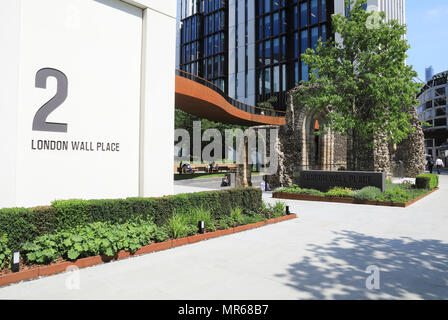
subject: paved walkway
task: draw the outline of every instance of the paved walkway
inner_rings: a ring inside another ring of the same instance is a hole
[[[80,290],[67,290],[66,281],[74,274],[68,273],[0,288],[0,298],[27,299],[448,299],[448,176],[441,176],[441,190],[406,209],[342,204],[288,201],[292,211],[298,213],[298,219],[245,232],[152,254],[79,270]],[[380,290],[370,290],[366,288],[367,266],[376,265],[380,272]],[[268,194],[264,194],[265,200],[271,202]],[[182,191],[188,191],[186,186],[181,186]]]

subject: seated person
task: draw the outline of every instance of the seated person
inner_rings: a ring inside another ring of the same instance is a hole
[[[213,160],[213,162],[209,164],[209,172],[213,172],[213,170],[215,166],[215,162]]]
[[[269,183],[267,181],[263,180],[261,183],[260,187],[263,192],[266,191],[271,191]]]
[[[230,182],[227,175],[222,179],[221,187],[225,187],[230,185]]]

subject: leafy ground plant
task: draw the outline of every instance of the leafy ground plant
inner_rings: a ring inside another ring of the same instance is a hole
[[[169,237],[176,239],[196,234],[197,232],[197,225],[195,226],[191,224],[189,214],[181,213],[175,213],[167,222],[166,227],[165,225]]]
[[[193,226],[198,226],[199,221],[204,221],[205,226],[206,230],[211,231],[215,231],[216,229],[216,224],[212,219],[210,210],[205,209],[202,207],[198,207],[200,208],[194,208],[190,211],[187,214],[188,218],[188,222]]]
[[[121,250],[125,250],[133,253],[143,246],[151,243],[151,240],[159,237],[163,238],[167,235],[157,227],[154,223],[145,221],[134,221],[123,224],[115,225],[109,223],[99,222],[89,224],[85,226],[59,232],[55,234],[45,235],[36,238],[34,241],[26,243],[21,247],[28,263],[47,264],[57,260],[60,257],[69,260],[98,255],[113,256]]]
[[[324,196],[333,197],[352,198],[354,195],[354,191],[351,189],[349,188],[335,187],[324,194],[326,195]]]
[[[410,200],[409,193],[404,190],[401,188],[393,188],[389,190],[388,190],[383,194],[384,193],[379,194],[376,198],[376,200],[383,202],[401,203],[405,203],[409,201]]]
[[[1,235],[3,236],[0,236],[0,269],[1,269],[9,265],[12,253],[10,249],[8,247],[8,240],[6,236],[5,235]]]
[[[381,195],[382,193],[380,189],[375,187],[366,187],[360,190],[355,193],[354,198],[357,200],[364,201],[375,200],[377,196]]]

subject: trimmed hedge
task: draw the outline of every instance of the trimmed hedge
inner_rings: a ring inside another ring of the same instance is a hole
[[[8,239],[8,247],[12,250],[20,250],[20,244],[29,241],[33,240],[37,234],[36,227],[34,224],[34,214],[31,209],[21,208],[9,208],[0,210],[0,236],[6,235]]]
[[[419,189],[429,189],[433,190],[439,186],[439,176],[435,174],[421,174],[416,177],[416,188]]]
[[[138,218],[148,221],[153,221],[158,226],[164,225],[172,216],[174,211],[186,211],[200,207],[211,211],[213,219],[218,220],[222,217],[230,215],[233,208],[240,207],[252,211],[258,211],[262,206],[262,191],[258,188],[243,188],[218,191],[211,191],[154,198],[136,198],[105,200],[74,200],[53,201],[52,206],[31,208],[32,209],[20,208],[4,209],[0,210],[0,235],[8,235],[8,246],[13,250],[19,249],[22,244],[33,240],[39,236],[86,225],[95,222],[108,222],[114,224],[123,223]]]

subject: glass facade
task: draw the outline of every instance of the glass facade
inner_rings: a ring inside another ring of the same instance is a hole
[[[334,10],[334,0],[234,0],[229,8],[229,0],[196,0],[187,4],[195,8],[194,14],[182,20],[181,35],[181,69],[207,79],[221,88],[228,95],[230,85],[237,99],[248,99],[254,104],[268,100],[273,96],[278,97],[274,107],[280,110],[285,110],[286,102],[286,92],[299,84],[301,80],[308,80],[308,68],[301,60],[301,55],[309,48],[315,48],[320,37],[325,42],[330,35],[330,17]],[[232,52],[229,51],[230,28],[235,35],[232,45]],[[229,27],[229,17],[231,13],[235,18],[235,23]],[[234,80],[229,84],[229,74],[235,74]],[[255,20],[248,20],[255,13]],[[234,60],[229,64],[230,55]],[[248,66],[255,66],[255,70]]]
[[[309,48],[315,48],[318,43],[318,39],[322,38],[324,42],[328,38],[327,31],[331,28],[327,18],[333,11],[333,1],[321,0],[308,0],[304,1],[296,0],[287,1],[283,0],[261,0],[256,2],[256,12],[257,30],[256,43],[257,49],[256,68],[257,102],[266,101],[273,95],[277,96],[277,107],[282,109],[286,104],[286,91],[298,85],[301,80],[308,80],[308,68],[301,60],[301,55]]]
[[[228,56],[227,51],[227,30],[228,26],[227,1],[223,0],[197,0],[196,3],[198,9],[197,13],[182,20],[181,37],[181,59],[180,66],[181,70],[197,75],[213,83],[227,93]]]
[[[441,156],[443,159],[443,155],[440,152],[440,147],[448,141],[448,121],[447,117],[448,111],[447,101],[448,79],[448,71],[435,75],[432,79],[428,81],[424,88],[419,95],[418,99],[420,103],[417,111],[420,120],[425,122],[427,124],[423,128],[425,135],[425,140],[426,154],[432,156],[435,158]]]
[[[258,33],[256,36],[256,45],[259,49],[257,51],[256,65],[257,89],[257,102],[267,101],[273,94],[279,97],[284,88],[287,87],[286,83],[282,83],[286,80],[287,48],[287,1],[283,0],[262,0],[256,2]]]

